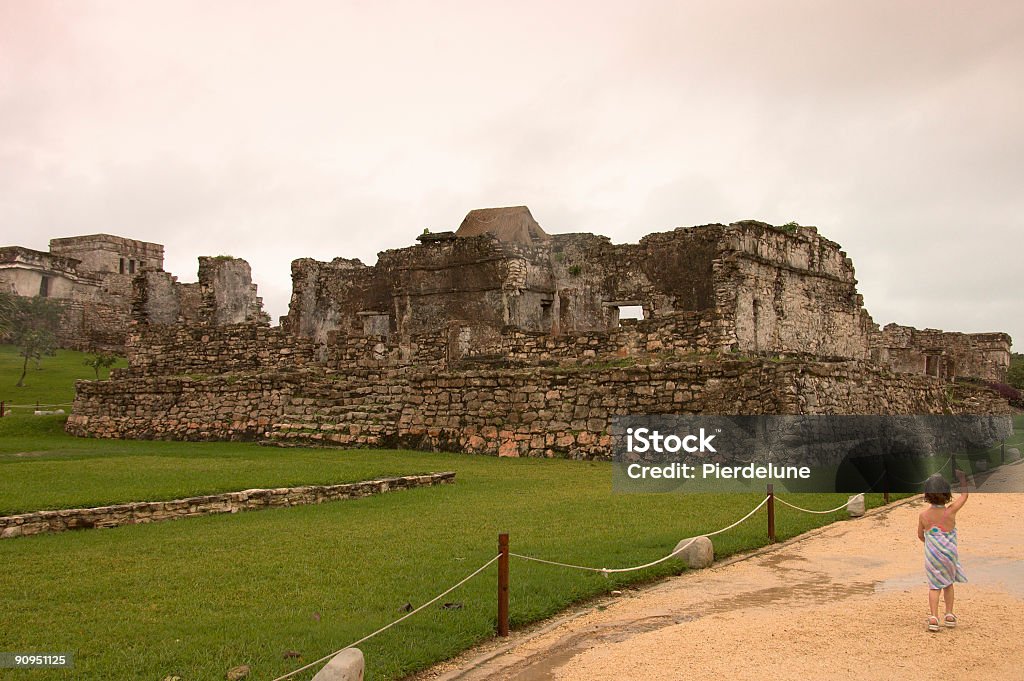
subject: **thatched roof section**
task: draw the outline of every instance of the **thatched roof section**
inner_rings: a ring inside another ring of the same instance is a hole
[[[515,206],[472,210],[467,215],[456,233],[456,237],[471,237],[487,233],[495,235],[500,241],[529,245],[550,240],[550,236],[538,224],[526,206]]]

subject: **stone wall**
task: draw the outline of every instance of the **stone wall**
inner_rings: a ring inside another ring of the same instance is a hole
[[[242,323],[218,327],[181,325],[148,327],[135,326],[127,338],[126,351],[129,363],[128,369],[118,371],[117,377],[204,375],[245,372],[265,372],[300,369],[312,363],[314,356],[314,347],[311,339],[294,337],[278,329],[250,323]]]
[[[365,373],[357,377],[347,373],[327,376],[296,391],[267,437],[285,444],[316,443],[344,446],[390,446],[518,456],[609,458],[611,418],[617,415],[654,414],[871,414],[1008,413],[1007,404],[988,392],[969,386],[952,387],[935,378],[894,374],[863,361],[821,362],[706,358],[702,360],[617,367],[604,365],[426,371],[414,368]]]
[[[920,330],[912,327],[890,324],[873,334],[871,340],[873,360],[892,366],[895,371],[936,376],[951,380],[959,376],[971,377],[997,382],[1004,382],[1010,362],[1011,338],[1005,333],[969,334],[928,329]]]
[[[63,300],[59,303],[64,307],[58,335],[58,342],[60,347],[84,351],[101,351],[119,354],[124,353],[128,323],[127,309],[118,302],[107,302],[100,300]]]
[[[77,529],[110,528],[124,525],[149,523],[215,514],[314,504],[330,501],[358,498],[397,490],[454,483],[455,472],[443,472],[333,485],[316,485],[287,488],[255,489],[166,501],[127,503],[100,507],[43,511],[0,517],[0,539]]]
[[[715,266],[716,302],[724,317],[734,320],[737,348],[742,351],[810,354],[819,357],[866,359],[869,354],[869,334],[874,326],[857,291],[853,265],[836,243],[821,237],[813,227],[776,228],[766,224],[749,221],[730,226],[725,236],[723,252]]]
[[[131,313],[133,319],[141,325],[164,326],[177,324],[218,326],[251,322],[269,324],[269,317],[262,311],[262,300],[257,295],[257,286],[252,283],[250,265],[244,260],[227,256],[199,257],[198,282],[190,284],[180,284],[175,276],[163,271],[146,272],[134,278],[132,285]]]
[[[256,440],[278,419],[300,384],[309,380],[295,374],[269,372],[237,376],[228,374],[206,377],[175,377],[169,376],[127,377],[116,372],[110,381],[77,381],[73,413],[67,418],[66,431],[74,435],[107,438],[178,440]]]
[[[114,371],[110,383],[81,382],[68,431],[83,436],[188,439],[271,439],[283,444],[318,443],[352,446],[403,446],[523,456],[606,457],[611,416],[650,413],[766,414],[887,414],[1004,413],[1008,404],[980,388],[949,383],[951,371],[919,376],[887,369],[910,366],[903,352],[941,341],[946,355],[973,372],[1001,362],[1010,340],[1003,334],[944,336],[926,341],[922,331],[876,330],[857,293],[853,265],[838,245],[820,236],[815,228],[752,222],[684,228],[649,235],[636,244],[613,245],[607,238],[586,234],[545,235],[519,211],[497,222],[522,238],[511,243],[486,230],[491,211],[473,223],[484,232],[467,238],[450,232],[421,235],[418,246],[383,252],[373,268],[354,260],[294,261],[292,302],[280,329],[270,329],[261,316],[246,262],[230,258],[201,258],[199,284],[182,286],[162,272],[137,278],[127,369]],[[646,319],[619,322],[619,307],[641,305]]]
[[[852,263],[837,244],[820,236],[814,227],[778,227],[747,220],[730,225],[707,225],[651,234],[634,244],[613,244],[605,237],[589,234],[558,234],[529,245],[506,242],[489,233],[465,238],[452,233],[422,236],[420,245],[382,252],[371,268],[358,261],[339,259],[326,263],[305,259],[293,262],[293,295],[284,326],[294,333],[326,342],[330,334],[399,336],[399,343],[444,328],[473,326],[472,335],[485,339],[515,333],[567,336],[616,332],[620,306],[641,306],[650,320],[685,312],[714,312],[731,349],[747,352],[802,353],[825,357],[865,359],[869,352],[868,334],[873,326],[857,292]]]

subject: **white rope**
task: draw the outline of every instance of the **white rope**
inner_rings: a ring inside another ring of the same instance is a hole
[[[693,537],[689,542],[661,558],[645,564],[626,568],[596,568],[588,566],[582,566],[543,559],[516,553],[510,553],[511,556],[530,561],[575,569],[597,572],[605,574],[630,572],[640,570],[657,565],[672,558],[689,546],[701,536],[709,537],[717,535],[732,529],[748,519],[768,502],[767,495],[761,502],[742,518],[728,526],[722,528],[716,531]]]
[[[434,598],[390,623],[368,635],[342,648],[289,673],[277,678],[273,681],[281,681],[321,663],[343,651],[356,646],[385,631],[395,625],[416,614],[439,600],[467,582],[499,559],[500,554],[489,560],[466,577]]]
[[[836,512],[846,507],[849,503],[849,499],[841,505],[835,508],[827,510],[819,511],[804,508],[791,503],[780,497],[775,496],[775,500],[780,502],[785,505],[797,510],[807,513],[824,515]],[[849,498],[855,498],[859,496],[863,497],[863,493],[860,493]]]
[[[917,481],[908,481],[901,477],[894,474],[890,473],[895,479],[904,484],[911,485],[919,485],[924,483],[928,478]],[[929,477],[945,469],[948,464],[952,461],[955,463],[955,455],[950,455],[946,462],[932,473]]]

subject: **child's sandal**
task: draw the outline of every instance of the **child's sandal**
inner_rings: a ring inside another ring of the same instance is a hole
[[[939,619],[933,615],[928,618],[928,624],[927,628],[929,632],[938,632],[940,629],[939,623]]]
[[[944,617],[944,622],[945,626],[949,628],[953,628],[957,626],[957,618],[955,614],[951,613],[946,613]]]

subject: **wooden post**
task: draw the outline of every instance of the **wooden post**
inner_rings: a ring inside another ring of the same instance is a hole
[[[509,534],[501,533],[498,538],[499,557],[498,564],[498,607],[497,621],[498,635],[502,637],[509,637]]]
[[[0,401],[0,418],[4,417],[5,411],[5,403],[4,401]]]
[[[776,543],[775,518],[775,509],[773,484],[767,484],[767,494],[768,500],[767,504],[768,526],[768,537],[769,543]]]

